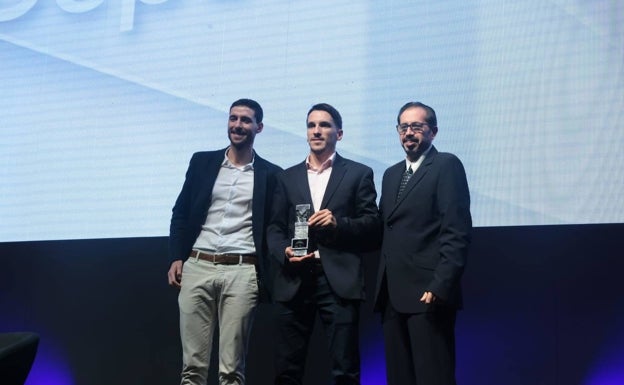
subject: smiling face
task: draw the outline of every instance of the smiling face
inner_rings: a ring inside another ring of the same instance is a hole
[[[254,146],[253,145],[254,139],[256,134],[262,131],[263,125],[262,123],[257,123],[254,110],[245,106],[235,106],[230,109],[230,113],[228,123],[228,136],[233,147],[240,149]]]
[[[341,140],[343,133],[342,129],[338,128],[332,117],[328,112],[319,110],[312,110],[308,116],[307,121],[307,140],[309,144],[311,152],[319,156],[331,155],[335,151],[337,141]]]
[[[400,142],[410,161],[416,161],[431,144],[437,133],[437,127],[431,127],[427,124],[426,119],[427,114],[425,109],[418,107],[407,108],[400,116],[397,129]]]

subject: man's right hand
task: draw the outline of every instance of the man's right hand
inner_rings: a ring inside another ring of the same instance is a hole
[[[314,252],[307,254],[303,256],[295,256],[292,247],[288,246],[285,250],[285,254],[289,262],[294,263],[303,261],[307,259],[314,258]]]
[[[181,286],[182,271],[183,261],[181,260],[177,260],[172,263],[170,268],[168,272],[168,284],[173,287],[180,288]]]

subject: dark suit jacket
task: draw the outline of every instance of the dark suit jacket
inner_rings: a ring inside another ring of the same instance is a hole
[[[383,236],[375,299],[375,310],[381,310],[388,298],[395,309],[403,313],[417,313],[434,310],[437,306],[429,306],[419,301],[424,291],[430,291],[438,297],[437,304],[460,308],[462,304],[460,281],[466,261],[472,225],[470,211],[470,197],[464,168],[459,159],[452,154],[438,152],[433,146],[426,158],[410,179],[398,202],[396,198],[402,175],[405,169],[405,160],[387,169],[383,176],[380,208],[383,224]],[[383,288],[384,273],[387,281],[387,297]]]
[[[297,292],[301,283],[302,264],[290,263],[285,256],[285,250],[290,244],[294,234],[295,208],[296,204],[310,204],[314,212],[329,208],[337,220],[336,230],[326,232],[309,230],[309,251],[319,250],[324,271],[330,285],[337,295],[346,299],[364,299],[364,284],[360,252],[375,246],[379,242],[380,226],[372,169],[364,165],[344,158],[336,154],[330,178],[320,207],[313,207],[305,161],[279,173],[273,201],[271,221],[268,230],[268,240],[269,248],[277,267],[273,293],[276,301],[289,301]]]
[[[171,261],[187,259],[206,219],[211,200],[212,190],[225,155],[225,149],[215,151],[197,152],[192,157],[186,175],[185,182],[173,208],[170,229],[169,245]],[[257,255],[259,259],[258,272],[261,284],[260,289],[260,298],[264,301],[268,300],[266,290],[271,282],[264,282],[270,279],[267,269],[269,262],[267,257],[266,228],[270,213],[270,203],[275,185],[275,175],[282,169],[255,154],[254,161],[254,180],[252,210],[252,232]]]

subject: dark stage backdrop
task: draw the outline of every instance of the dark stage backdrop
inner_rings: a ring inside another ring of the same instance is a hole
[[[624,267],[621,245],[624,234],[624,224],[595,225],[544,226],[476,228],[468,267],[464,278],[465,308],[458,316],[458,380],[461,385],[612,385],[624,383],[624,292],[622,282]],[[41,335],[40,346],[27,385],[177,384],[181,353],[178,338],[176,292],[166,285],[167,257],[167,239],[163,237],[148,238],[0,243],[0,331],[34,331]],[[270,384],[272,376],[273,329],[271,307],[263,305],[258,311],[249,353],[248,375],[250,385]],[[384,384],[383,348],[378,316],[372,314],[369,300],[362,309],[362,333],[363,385]],[[324,343],[318,332],[311,348],[306,384],[313,385],[326,383],[328,369]],[[369,255],[366,260],[368,287],[373,288],[375,255]],[[217,384],[214,372],[210,384]]]
[[[0,237],[0,243],[42,240],[136,238],[166,235],[172,208],[192,152],[227,146],[226,124],[231,102],[244,96],[258,100],[264,108],[264,129],[254,142],[259,154],[285,168],[302,161],[307,152],[305,114],[314,103],[329,102],[343,115],[344,135],[337,148],[342,155],[372,167],[377,187],[386,168],[403,158],[395,127],[398,108],[410,100],[421,100],[437,110],[439,130],[434,143],[439,150],[456,154],[465,166],[470,188],[474,223],[476,227],[624,223],[624,71],[624,2],[609,0],[438,1],[266,0],[0,0]]]

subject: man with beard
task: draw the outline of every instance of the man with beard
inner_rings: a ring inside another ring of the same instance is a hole
[[[304,161],[287,169],[278,176],[268,237],[269,249],[279,267],[276,275],[273,294],[277,304],[276,373],[275,385],[301,385],[310,336],[318,313],[324,329],[330,354],[332,375],[336,384],[360,384],[359,330],[359,303],[364,299],[362,263],[362,251],[378,245],[380,226],[372,171],[369,167],[342,157],[336,151],[336,145],[343,137],[342,120],[338,111],[329,104],[321,103],[313,106],[308,112],[306,123],[310,152]]]
[[[255,308],[259,299],[265,299],[268,295],[258,282],[264,282],[267,272],[265,233],[274,186],[274,176],[281,169],[257,155],[253,149],[254,137],[263,130],[263,111],[258,103],[249,99],[239,99],[230,106],[228,125],[229,147],[215,151],[194,153],[190,162],[182,189],[173,208],[170,230],[170,255],[172,262],[168,274],[169,284],[180,289],[178,300],[180,315],[180,330],[183,353],[182,384],[206,385],[215,327],[219,325],[219,362],[218,375],[220,384],[245,384],[245,360],[247,345]]]
[[[460,280],[466,261],[472,225],[471,219],[469,190],[463,165],[455,155],[437,151],[432,142],[438,131],[436,115],[432,108],[419,102],[409,102],[399,110],[397,129],[401,144],[406,154],[406,159],[387,169],[383,176],[380,209],[383,225],[383,236],[375,299],[375,310],[381,312],[386,354],[386,364],[388,385],[410,384],[455,385],[455,342],[454,333],[456,312],[462,305]]]

